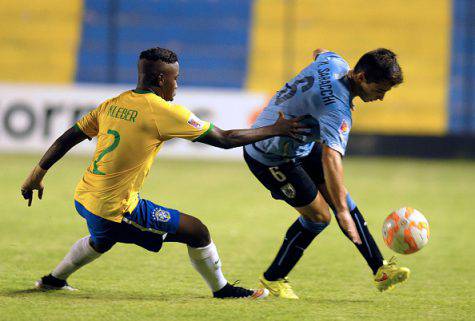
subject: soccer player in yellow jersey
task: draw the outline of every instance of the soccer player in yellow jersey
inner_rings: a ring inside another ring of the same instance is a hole
[[[78,184],[74,196],[76,210],[87,222],[90,235],[78,240],[72,247],[70,251],[53,271],[35,283],[39,289],[74,289],[65,281],[73,272],[94,260],[110,249],[118,242],[133,243],[153,252],[159,252],[163,242],[179,242],[187,245],[189,256],[193,266],[205,280],[216,298],[261,298],[267,296],[268,290],[250,290],[229,284],[223,275],[217,250],[205,225],[198,218],[156,204],[139,196],[139,191],[158,151],[166,141],[175,138],[182,138],[222,148],[230,148],[241,146],[274,136],[285,136],[296,137],[306,131],[306,126],[299,124],[300,118],[286,120],[281,113],[274,125],[253,129],[222,130],[210,123],[201,120],[184,107],[170,103],[175,95],[179,73],[178,58],[174,52],[161,48],[152,48],[141,53],[138,65],[138,83],[136,88],[104,102],[81,119],[54,142],[26,179],[21,188],[22,195],[31,206],[34,190],[38,190],[38,197],[42,199],[43,189],[42,181],[48,169],[74,146],[84,140],[97,136],[97,145],[91,164]]]

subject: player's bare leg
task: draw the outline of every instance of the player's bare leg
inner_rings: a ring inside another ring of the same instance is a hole
[[[304,251],[318,234],[322,232],[330,222],[331,216],[326,203],[322,196],[318,194],[314,200],[309,205],[295,208],[301,215],[288,230],[280,249],[271,265],[267,270],[260,278],[260,283],[261,287],[266,288],[275,296],[290,299],[298,299],[298,297],[292,289],[288,280],[287,276],[303,255]]]
[[[181,213],[179,226],[176,234],[168,234],[164,241],[167,242],[177,242],[186,244],[188,248],[188,252],[191,263],[195,269],[203,278],[213,293],[213,296],[217,298],[249,298],[254,299],[267,297],[269,291],[260,289],[258,290],[250,290],[229,284],[223,274],[221,268],[221,262],[215,245],[212,241],[207,227],[197,218],[186,214]]]
[[[394,258],[389,261],[385,261],[367,226],[367,223],[356,205],[348,194],[347,196],[348,208],[349,206],[351,216],[354,221],[363,244],[358,244],[354,243],[361,254],[364,257],[372,271],[374,278],[375,285],[379,291],[384,291],[393,288],[395,284],[404,282],[410,276],[410,269],[403,267],[397,267]],[[319,192],[323,195],[326,200],[331,200],[325,184],[318,185]],[[341,231],[349,238],[342,228]],[[340,222],[339,225],[341,229]]]

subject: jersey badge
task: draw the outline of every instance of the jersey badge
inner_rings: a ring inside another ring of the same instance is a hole
[[[194,127],[199,130],[201,130],[203,127],[203,121],[199,119],[196,115],[192,114],[191,114],[187,122],[190,125]]]
[[[286,197],[291,199],[295,198],[296,194],[296,191],[294,187],[291,183],[287,183],[287,184],[281,187],[281,190]]]
[[[163,222],[167,222],[170,220],[171,216],[169,212],[159,208],[155,208],[152,213],[154,220]]]
[[[343,120],[339,129],[339,133],[341,141],[346,142],[348,138],[349,132],[349,127],[346,121],[344,120]]]
[[[340,128],[340,133],[343,134],[348,134],[349,129],[348,125],[345,120],[343,120],[341,125]]]

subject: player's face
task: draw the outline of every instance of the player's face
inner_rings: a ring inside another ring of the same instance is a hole
[[[172,101],[176,95],[176,91],[178,87],[177,81],[179,76],[179,66],[178,62],[176,62],[171,64],[167,64],[162,70],[161,74],[162,74],[160,82],[160,86],[162,94],[162,98],[168,101]]]
[[[383,100],[385,95],[391,88],[392,87],[390,83],[386,82],[378,83],[375,82],[369,83],[364,79],[360,82],[360,93],[359,95],[361,99],[365,102],[370,102],[376,100]]]

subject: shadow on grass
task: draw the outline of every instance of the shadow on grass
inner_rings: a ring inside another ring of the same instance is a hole
[[[334,305],[335,303],[354,304],[361,304],[374,303],[374,300],[364,299],[346,299],[342,298],[340,299],[332,297],[333,298],[328,298],[308,299],[303,299],[302,301],[310,302],[312,303],[325,304]]]
[[[39,290],[35,288],[30,288],[21,290],[8,290],[0,291],[0,297],[17,298],[39,298],[84,300],[93,301],[98,301],[103,302],[104,300],[117,302],[126,301],[128,302],[135,301],[147,302],[145,301],[162,302],[184,303],[197,300],[209,301],[213,297],[205,295],[194,295],[190,293],[161,293],[139,292],[109,291],[94,290],[90,291],[85,290],[71,291],[61,291],[55,290],[49,291]],[[374,300],[369,299],[347,298],[322,298],[302,298],[295,303],[327,305],[342,304],[352,304],[356,305],[374,303]],[[263,300],[264,302],[283,303],[288,303],[288,301],[273,297]]]
[[[141,293],[117,291],[100,291],[96,290],[92,291],[67,291],[53,290],[47,291],[34,288],[27,288],[29,289],[17,290],[8,290],[0,291],[0,297],[16,298],[37,297],[61,298],[86,300],[95,301],[103,301],[107,298],[107,301],[143,301],[166,302],[179,302],[181,301],[185,302],[191,299],[196,300],[207,300],[211,299],[211,296],[198,295],[199,296],[182,295],[180,300],[176,293]]]

